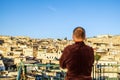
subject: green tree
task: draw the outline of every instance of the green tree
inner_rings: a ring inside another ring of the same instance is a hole
[[[97,62],[100,60],[101,56],[101,55],[96,54],[94,57],[94,58],[96,61]]]
[[[64,40],[67,40],[67,37],[65,37]]]

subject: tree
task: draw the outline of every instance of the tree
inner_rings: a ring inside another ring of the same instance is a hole
[[[101,56],[101,55],[96,54],[94,57],[94,58],[96,61],[97,62],[100,60]]]
[[[67,37],[65,37],[64,40],[67,40]]]
[[[57,40],[59,41],[63,41],[62,40],[58,38]]]

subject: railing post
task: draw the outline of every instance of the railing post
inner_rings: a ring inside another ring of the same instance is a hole
[[[101,73],[102,75],[101,67],[102,69],[101,63],[100,66],[100,80],[102,79]]]
[[[93,74],[92,79],[94,80],[94,66],[95,68],[94,64],[92,68],[93,73],[91,74]]]
[[[96,70],[97,64],[96,62],[94,66],[95,70],[95,80],[96,80]]]
[[[15,80],[20,80],[21,74],[21,69],[22,71],[21,66],[19,66],[18,71],[17,79]]]
[[[98,80],[101,80],[101,64],[97,64],[97,69],[98,77],[97,75]]]

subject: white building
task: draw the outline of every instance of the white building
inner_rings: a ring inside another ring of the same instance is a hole
[[[23,51],[24,56],[28,56],[33,57],[33,48],[24,48]]]

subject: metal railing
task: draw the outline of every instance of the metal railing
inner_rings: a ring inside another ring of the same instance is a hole
[[[18,74],[16,80],[28,80],[28,78],[33,78],[35,80],[64,80],[65,74],[65,72],[64,71],[59,69],[59,65],[57,64],[50,64],[52,63],[44,64],[25,64],[22,62],[21,62],[18,67]],[[40,68],[44,68],[42,69],[40,69],[40,71],[34,67],[36,67],[36,66]],[[29,69],[29,66],[31,69],[34,68],[33,70],[26,70]],[[50,73],[51,72],[52,73],[53,72],[52,76]]]
[[[67,73],[59,68],[59,64],[50,64],[52,63],[44,64],[23,64],[23,63],[22,61],[18,67],[18,74],[16,80],[30,80],[27,78],[34,78],[34,80],[64,80],[64,78],[66,74]],[[93,80],[120,80],[120,76],[119,78],[120,75],[119,70],[120,72],[120,65],[116,64],[106,64],[108,65],[104,64],[96,64],[93,66],[92,75]],[[29,67],[33,67],[34,69],[35,70],[29,70],[28,71]],[[39,68],[42,68],[40,69],[35,69],[36,66]],[[28,77],[29,76],[31,77]]]
[[[120,69],[120,65],[116,64],[96,64],[93,66],[92,75],[93,80],[120,80],[120,72],[119,74]]]

